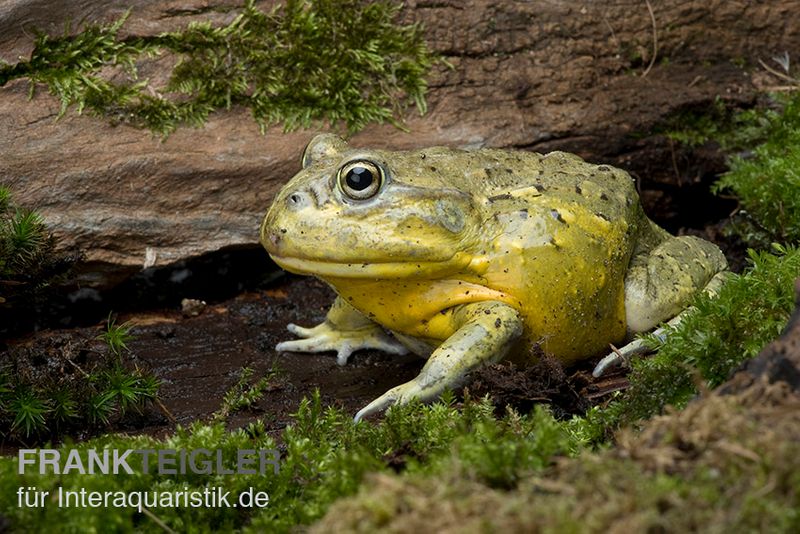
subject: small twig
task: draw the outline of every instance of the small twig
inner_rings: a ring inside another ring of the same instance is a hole
[[[158,396],[154,397],[154,402],[163,414],[172,424],[176,424],[177,420],[171,412],[167,408],[160,399]]]
[[[781,72],[773,68],[766,64],[763,60],[759,59],[758,61],[761,66],[770,73],[777,77],[790,82],[796,86],[800,84],[800,79],[795,78],[787,74]]]
[[[672,164],[676,179],[676,183],[682,186],[682,181],[678,167],[676,155],[674,146],[674,142],[672,138],[669,138],[669,142],[671,155]]]
[[[617,38],[614,30],[607,18],[603,15],[602,18],[603,21],[609,30],[611,34],[611,38],[617,47],[618,49],[619,47],[619,41]]]
[[[166,532],[173,534],[178,534],[172,529],[152,512],[146,507],[142,506],[141,511],[147,516]]]
[[[765,88],[768,92],[790,92],[797,91],[800,84],[799,80],[798,85],[780,86],[769,86]]]
[[[69,363],[79,371],[84,377],[85,378],[89,378],[89,375],[79,366],[70,359],[66,357],[66,361]]]
[[[688,87],[692,87],[704,79],[704,76],[702,75],[697,75],[688,85]]]
[[[657,29],[657,25],[653,9],[651,4],[649,0],[645,0],[646,5],[651,19],[652,24],[653,40],[653,49],[652,56],[650,60],[649,64],[643,73],[641,77],[646,77],[653,66],[656,60],[658,49]]]

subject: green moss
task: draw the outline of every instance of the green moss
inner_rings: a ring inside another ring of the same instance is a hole
[[[749,391],[738,397],[710,397],[692,405],[688,410],[651,422],[641,435],[621,434],[618,449],[584,453],[574,458],[563,459],[547,472],[531,472],[513,489],[498,490],[460,470],[457,461],[434,475],[423,473],[372,476],[354,498],[340,500],[311,532],[687,532],[795,532],[800,526],[797,497],[800,492],[800,420],[797,397],[775,388]]]
[[[745,235],[760,234],[761,241],[772,240],[783,242],[800,243],[800,92],[784,100],[782,112],[767,113],[763,117],[767,121],[763,142],[756,146],[748,156],[736,155],[729,160],[730,169],[714,186],[716,192],[733,193],[739,198],[741,206],[747,213],[746,224],[740,226],[740,233]]]
[[[60,347],[54,343],[47,347],[22,345],[7,350],[0,365],[0,433],[6,441],[31,444],[60,439],[76,430],[85,433],[107,425],[113,421],[119,422],[127,415],[140,412],[155,400],[160,383],[152,374],[128,363],[127,358],[123,358],[124,343],[120,346],[116,337],[121,326],[117,326],[110,319],[106,331],[97,338],[106,340],[105,347],[98,347],[92,340],[73,338]],[[130,338],[126,328],[125,335]]]
[[[277,373],[276,369],[271,370],[266,376],[262,377],[254,383],[250,384],[253,373],[252,368],[245,367],[241,369],[239,378],[236,384],[224,395],[221,406],[213,415],[212,419],[215,421],[224,421],[227,417],[244,409],[252,407],[257,401],[263,397],[267,390],[272,384]]]
[[[42,217],[34,211],[17,205],[13,200],[11,192],[7,187],[0,185],[0,305],[9,306],[21,301],[29,301],[43,289],[60,278],[75,259],[55,252],[56,242],[46,226]]]
[[[425,111],[426,76],[434,60],[417,25],[396,25],[399,4],[353,0],[291,0],[267,13],[256,8],[252,0],[246,3],[237,18],[225,27],[213,27],[208,23],[192,23],[184,30],[153,36],[121,39],[117,36],[127,16],[109,25],[89,25],[78,34],[54,37],[39,33],[30,60],[0,68],[0,86],[17,77],[31,80],[31,95],[40,83],[61,100],[62,114],[71,108],[143,127],[166,136],[181,125],[201,126],[213,111],[241,105],[249,109],[262,129],[280,122],[287,129],[309,126],[314,121],[342,122],[352,132],[374,122],[390,122],[396,125],[406,101],[413,102],[421,113]],[[142,58],[168,55],[178,59],[168,83],[161,88],[136,76],[136,65]],[[100,74],[101,69],[114,71],[115,77]]]
[[[671,117],[655,130],[688,147],[694,147],[710,141],[716,142],[727,155],[729,170],[714,184],[713,191],[719,194],[734,195],[739,199],[740,208],[731,224],[731,228],[753,246],[764,248],[774,241],[785,243],[800,243],[800,130],[800,91],[773,97],[773,107],[737,111],[718,98],[709,108],[682,111]]]
[[[554,455],[570,455],[581,446],[563,424],[554,420],[544,408],[523,416],[512,412],[498,421],[494,415],[494,408],[488,400],[466,400],[462,408],[453,407],[451,398],[429,406],[414,404],[390,411],[380,424],[353,423],[351,415],[333,408],[322,408],[318,394],[301,404],[293,422],[281,435],[283,455],[279,474],[260,475],[142,475],[140,468],[135,475],[62,475],[30,473],[18,477],[16,459],[0,458],[0,512],[19,530],[65,532],[90,529],[107,530],[111,524],[117,532],[160,531],[158,524],[130,509],[90,509],[60,508],[51,502],[44,509],[18,508],[16,491],[21,485],[54,491],[58,487],[91,491],[200,490],[217,485],[235,493],[251,486],[270,495],[269,507],[257,510],[235,509],[158,508],[151,512],[173,530],[201,532],[245,527],[252,532],[284,532],[299,524],[307,524],[321,517],[336,498],[355,493],[367,472],[401,470],[413,473],[432,473],[453,469],[453,458],[458,458],[458,471],[491,487],[515,488],[525,475],[550,464]],[[237,449],[271,449],[277,445],[258,421],[243,429],[227,431],[221,422],[207,425],[197,422],[161,441],[146,437],[104,436],[76,446],[85,459],[86,449],[107,447],[116,449],[149,448],[221,450],[226,459],[235,458]]]
[[[739,110],[732,106],[720,98],[716,98],[708,107],[681,110],[668,118],[653,131],[657,133],[662,133],[671,139],[688,147],[696,147],[710,141],[717,142],[724,151],[730,153],[747,149],[764,140],[770,127],[770,123],[778,113],[774,110],[766,109]]]

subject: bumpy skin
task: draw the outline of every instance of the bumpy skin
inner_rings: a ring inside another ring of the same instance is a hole
[[[591,165],[574,155],[558,152],[546,154],[486,149],[465,152],[441,147],[405,152],[352,149],[339,137],[325,134],[314,138],[303,153],[303,169],[279,192],[261,227],[262,242],[276,263],[292,272],[314,275],[329,283],[339,296],[325,323],[313,329],[289,328],[304,339],[278,344],[278,350],[337,350],[342,364],[353,349],[375,347],[399,353],[407,349],[429,359],[417,379],[392,389],[360,412],[357,418],[415,398],[431,400],[447,388],[455,387],[475,368],[508,356],[526,360],[534,345],[567,363],[597,354],[678,314],[728,264],[717,247],[696,237],[673,237],[644,216],[632,179],[624,171],[604,165]],[[351,198],[342,174],[355,165],[370,167],[381,185],[366,199]]]

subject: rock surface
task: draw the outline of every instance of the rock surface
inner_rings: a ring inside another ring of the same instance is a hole
[[[389,126],[372,126],[352,137],[353,145],[405,148],[429,145],[514,147],[542,151],[564,149],[625,167],[637,176],[655,180],[673,172],[668,145],[659,136],[640,137],[671,112],[722,98],[747,103],[772,82],[760,67],[740,68],[800,46],[800,12],[788,1],[755,3],[744,0],[691,1],[671,0],[655,3],[652,20],[645,1],[619,0],[581,5],[567,2],[452,1],[407,1],[402,20],[423,22],[429,44],[453,66],[440,66],[430,75],[429,112],[423,118],[409,112],[406,133]],[[259,222],[277,189],[295,173],[304,143],[316,132],[302,131],[286,134],[277,126],[262,136],[245,110],[215,113],[204,129],[181,129],[163,142],[145,131],[70,112],[58,121],[58,103],[43,91],[29,101],[27,80],[17,80],[0,89],[0,181],[11,186],[20,202],[40,210],[65,246],[80,246],[88,261],[103,264],[108,272],[134,272],[146,264],[162,265],[230,245],[256,243]],[[133,6],[124,30],[132,34],[155,34],[208,18],[221,25],[236,15],[235,11],[216,9],[237,3],[199,0],[185,2],[144,0],[126,2],[11,0],[0,11],[0,58],[10,63],[32,51],[32,26],[54,34],[63,32],[63,21],[111,21]],[[156,60],[147,66],[150,76],[166,76],[166,65]],[[653,24],[657,35],[656,61],[647,73],[654,48]]]

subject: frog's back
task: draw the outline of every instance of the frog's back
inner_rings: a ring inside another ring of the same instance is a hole
[[[484,197],[486,245],[490,260],[485,282],[491,287],[515,295],[519,300],[531,343],[541,343],[546,351],[566,361],[586,356],[604,348],[604,339],[625,337],[624,280],[627,265],[642,232],[650,225],[641,209],[633,180],[623,171],[609,166],[589,164],[574,155],[556,152],[545,155],[531,153],[481,150],[482,173],[470,165],[471,172],[464,174],[472,183],[467,186]],[[610,335],[598,337],[599,330]]]

